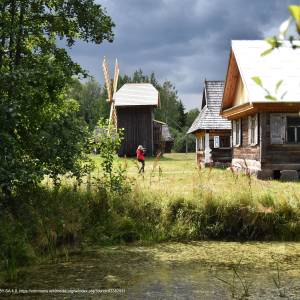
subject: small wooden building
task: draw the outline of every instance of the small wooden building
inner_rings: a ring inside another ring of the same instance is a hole
[[[224,81],[205,81],[203,91],[201,108],[198,117],[196,118],[188,132],[194,134],[196,138],[196,157],[198,164],[204,165],[211,164],[216,164],[225,165],[230,163],[232,158],[231,137],[231,122],[220,116],[220,111],[224,85]]]
[[[124,85],[114,94],[114,98],[117,116],[117,122],[118,128],[124,128],[124,134],[119,152],[118,151],[119,156],[135,156],[138,145],[142,145],[146,150],[146,155],[152,156],[154,153],[153,119],[154,114],[153,112],[154,108],[159,106],[159,94],[152,84],[146,83],[139,83],[137,84],[129,83]]]
[[[233,154],[232,165],[237,170],[242,170],[257,174],[261,178],[274,178],[297,179],[300,166],[300,49],[292,49],[288,42],[281,47],[264,56],[260,55],[270,47],[265,41],[232,41],[231,50],[222,103],[221,115],[232,121],[233,133]]]
[[[153,121],[154,141],[154,154],[162,153],[170,153],[174,143],[174,139],[172,137],[167,124],[163,122],[156,120]]]

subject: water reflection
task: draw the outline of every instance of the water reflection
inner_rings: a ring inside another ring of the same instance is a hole
[[[8,288],[37,289],[98,289],[121,288],[126,290],[125,294],[101,295],[103,299],[232,299],[233,296],[242,297],[245,292],[244,283],[249,287],[249,299],[281,299],[280,292],[291,299],[300,299],[300,243],[250,243],[196,242],[187,244],[177,243],[169,243],[152,246],[126,246],[91,249],[79,255],[71,256],[70,261],[32,267],[22,271],[17,283],[4,285]],[[99,294],[95,295],[80,294],[66,295],[55,294],[55,299],[99,299]],[[34,299],[33,295],[21,296],[13,295],[13,299]],[[43,295],[43,299],[54,299],[53,295]],[[273,278],[280,280],[280,287],[276,286]],[[36,295],[36,299],[40,299],[42,295]],[[280,269],[275,268],[277,262]]]

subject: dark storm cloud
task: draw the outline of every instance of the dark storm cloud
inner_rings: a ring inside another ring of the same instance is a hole
[[[230,43],[231,39],[262,39],[268,34],[275,34],[279,25],[287,16],[287,6],[290,1],[286,0],[197,0],[103,0],[97,2],[106,7],[116,25],[114,44],[105,43],[99,46],[95,46],[79,43],[71,51],[73,58],[86,68],[93,75],[102,82],[101,60],[104,55],[108,56],[112,64],[114,58],[118,56],[121,72],[129,74],[140,67],[146,74],[154,71],[159,80],[169,80],[174,83],[187,108],[196,107],[199,102],[203,79],[224,79],[227,66]]]

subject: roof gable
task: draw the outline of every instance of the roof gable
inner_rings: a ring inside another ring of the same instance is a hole
[[[257,102],[271,102],[265,97],[268,95],[265,90],[253,81],[252,77],[259,77],[262,81],[264,88],[270,91],[270,94],[278,98],[276,102],[280,101],[295,102],[300,102],[300,49],[292,49],[286,42],[282,48],[272,50],[270,54],[264,56],[260,55],[271,46],[265,41],[232,41],[232,44],[227,73],[222,106],[222,110],[229,108],[233,106],[234,96],[236,92],[237,82],[240,75],[248,98],[246,102],[252,103]],[[276,85],[281,79],[283,81],[278,91],[277,96],[275,91]],[[286,92],[285,96],[281,100],[281,96]]]
[[[156,88],[152,84],[148,83],[127,83],[122,86],[113,96],[115,102],[115,106],[139,106],[143,105],[148,106],[159,106],[159,94]]]
[[[202,108],[199,114],[188,131],[188,133],[192,133],[198,130],[206,130],[213,129],[217,130],[222,129],[231,129],[231,122],[227,120],[220,116],[220,111],[223,93],[224,85],[224,81],[205,81],[204,86],[203,96],[205,100],[206,105]]]

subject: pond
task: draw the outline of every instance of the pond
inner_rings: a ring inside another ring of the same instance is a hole
[[[147,246],[132,245],[128,246],[114,246],[89,249],[79,254],[70,256],[67,260],[54,264],[47,264],[29,267],[21,271],[17,282],[3,285],[0,289],[22,289],[25,294],[21,295],[15,294],[8,298],[19,299],[114,299],[224,299],[241,298],[248,294],[247,299],[281,299],[285,297],[292,299],[300,299],[300,243],[244,243],[222,242],[191,242],[189,243],[166,243]],[[33,294],[33,290],[44,290]]]

